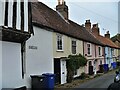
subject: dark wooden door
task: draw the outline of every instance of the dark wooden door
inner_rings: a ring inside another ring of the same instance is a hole
[[[60,63],[60,59],[54,59],[54,74],[56,75],[55,78],[55,84],[60,84],[61,82],[61,72]]]

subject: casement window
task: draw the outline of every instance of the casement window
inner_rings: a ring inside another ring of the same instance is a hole
[[[114,57],[115,53],[115,49],[112,49],[112,54]]]
[[[108,46],[108,55],[110,55],[110,48]]]
[[[57,34],[57,49],[58,51],[62,51],[63,49],[63,35],[59,34]]]
[[[102,56],[102,47],[99,46],[98,49],[98,55],[101,56]]]
[[[72,40],[71,44],[72,42],[72,54],[76,54],[76,40]]]
[[[87,45],[87,55],[91,55],[91,48],[92,50],[91,45],[89,42]]]

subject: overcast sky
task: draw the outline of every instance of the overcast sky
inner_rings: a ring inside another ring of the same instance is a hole
[[[69,9],[69,19],[81,25],[85,23],[85,20],[90,19],[92,24],[98,23],[100,28],[100,32],[103,36],[105,32],[109,30],[111,35],[112,36],[116,35],[118,32],[118,1],[120,0],[96,0],[98,1],[94,0],[73,0],[75,1],[71,0],[65,0],[67,5],[68,5]],[[44,3],[51,8],[55,10],[55,8],[58,2],[56,1],[58,0],[38,0]]]

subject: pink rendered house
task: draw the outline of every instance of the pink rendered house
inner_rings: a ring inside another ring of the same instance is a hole
[[[101,66],[105,63],[104,60],[104,45],[99,45],[89,42],[85,42],[84,40],[84,55],[88,60],[87,65],[85,67],[85,73],[89,74],[92,75],[90,74],[95,74],[99,71],[101,71],[102,67]],[[91,25],[90,20],[86,20],[85,27],[88,31],[88,33],[89,31],[91,35],[93,34],[90,32],[91,30]],[[96,28],[94,29],[98,29],[100,28]]]

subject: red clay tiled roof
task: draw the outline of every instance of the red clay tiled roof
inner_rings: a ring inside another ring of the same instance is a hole
[[[104,45],[103,44],[88,32],[85,28],[70,20],[66,21],[61,17],[59,13],[50,8],[44,4],[40,2],[32,2],[32,18],[33,24],[43,28],[51,29],[55,32],[56,32],[67,35],[71,37],[72,37],[85,41],[100,45]]]
[[[96,38],[97,39],[101,42],[106,46],[112,47],[115,48],[120,48],[113,42],[112,41],[112,40],[108,38],[104,37],[100,35],[97,35],[93,33],[93,34]]]

